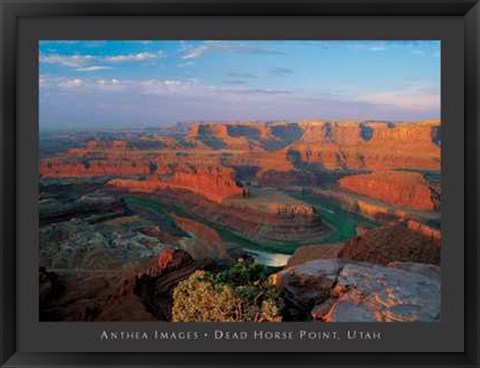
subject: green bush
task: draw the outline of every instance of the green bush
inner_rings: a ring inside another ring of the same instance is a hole
[[[215,273],[203,271],[197,271],[175,288],[173,298],[172,320],[178,322],[280,322],[282,303],[277,290],[269,281],[270,271],[266,267],[252,263],[239,262],[226,271]]]

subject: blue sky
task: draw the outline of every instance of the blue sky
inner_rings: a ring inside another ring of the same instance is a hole
[[[414,120],[440,117],[440,41],[41,41],[39,46],[40,128],[91,129],[132,128],[146,126],[165,126],[181,121],[279,120],[330,119],[351,119]]]

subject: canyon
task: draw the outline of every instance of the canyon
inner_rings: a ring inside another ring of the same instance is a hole
[[[41,320],[170,320],[173,290],[196,271],[223,272],[241,262],[261,263],[269,270],[288,306],[282,318],[286,320],[315,320],[326,322],[353,320],[383,321],[392,320],[436,320],[438,309],[424,307],[422,303],[437,303],[437,282],[431,271],[440,264],[441,234],[440,214],[442,193],[440,168],[441,126],[438,120],[399,122],[347,120],[310,120],[295,122],[282,121],[192,122],[161,129],[54,135],[48,138],[50,145],[40,152],[39,217],[41,304]],[[398,298],[408,299],[404,291],[406,284],[397,285],[395,279],[401,275],[413,285],[428,283],[428,299],[412,299],[415,311],[400,313],[398,305],[360,305],[364,297],[386,298],[374,284],[362,284],[358,274],[382,275],[387,285],[399,286]],[[348,288],[346,280],[354,280],[361,295]],[[318,299],[304,301],[302,295],[317,295]],[[357,313],[351,309],[359,305],[363,311]]]
[[[40,161],[40,176],[47,178],[86,178],[109,177],[111,186],[139,191],[150,192],[169,187],[189,190],[219,203],[226,198],[247,195],[249,182],[268,186],[297,185],[314,187],[336,179],[341,188],[381,200],[389,204],[430,211],[439,206],[441,187],[435,182],[428,182],[424,173],[440,171],[440,121],[428,120],[414,123],[404,122],[397,123],[358,121],[305,121],[297,123],[278,122],[269,124],[257,122],[221,123],[192,123],[184,136],[138,135],[134,141],[96,140],[87,141],[83,147],[71,149]]]
[[[440,121],[427,120],[413,123],[407,122],[392,123],[382,122],[341,121],[337,122],[319,121],[306,121],[295,123],[278,122],[269,124],[260,122],[244,123],[195,123],[190,125],[188,133],[181,137],[175,136],[170,137],[139,134],[136,142],[90,140],[81,148],[69,149],[63,154],[42,160],[40,166],[41,175],[59,177],[112,175],[116,176],[145,175],[156,172],[165,173],[168,164],[217,165],[222,162],[225,167],[249,166],[258,168],[260,175],[268,170],[288,171],[299,165],[317,165],[327,170],[364,170],[397,169],[440,170]]]

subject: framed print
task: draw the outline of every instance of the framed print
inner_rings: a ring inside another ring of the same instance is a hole
[[[172,2],[100,1],[2,1],[1,234],[1,367],[98,366],[355,366],[478,366],[478,67],[479,6],[476,1],[286,2],[237,3],[228,1]]]

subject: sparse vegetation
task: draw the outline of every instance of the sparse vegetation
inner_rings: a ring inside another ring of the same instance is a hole
[[[186,280],[182,282],[175,288],[172,316],[172,320],[178,322],[280,322],[283,303],[276,288],[269,282],[269,277],[272,272],[270,268],[258,264],[246,262],[238,262],[228,270],[217,273],[202,271],[195,272]]]

